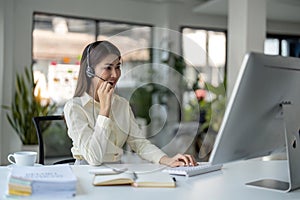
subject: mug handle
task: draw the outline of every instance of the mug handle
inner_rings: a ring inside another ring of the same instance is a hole
[[[15,164],[17,164],[10,158],[13,157],[14,159],[14,155],[13,154],[9,154],[7,158],[10,163]]]

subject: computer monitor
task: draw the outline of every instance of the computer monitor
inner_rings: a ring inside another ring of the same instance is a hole
[[[267,55],[251,52],[245,56],[235,85],[227,105],[223,120],[209,161],[213,164],[225,163],[238,160],[264,156],[285,148],[287,153],[289,182],[273,180],[260,180],[248,185],[260,186],[281,191],[289,191],[300,187],[300,149],[299,145],[300,115],[300,59],[298,58]]]

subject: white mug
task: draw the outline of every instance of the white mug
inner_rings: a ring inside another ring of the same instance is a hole
[[[21,152],[16,152],[12,154],[9,154],[7,158],[10,163],[15,164],[19,166],[33,166],[35,164],[37,156],[37,152],[29,151],[19,151]]]

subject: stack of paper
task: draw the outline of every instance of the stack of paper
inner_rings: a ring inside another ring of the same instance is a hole
[[[10,174],[8,178],[8,195],[25,196],[47,196],[68,197],[75,196],[76,192],[76,183],[77,179],[69,165],[65,164],[66,165],[54,165],[34,167],[20,166],[13,166]]]

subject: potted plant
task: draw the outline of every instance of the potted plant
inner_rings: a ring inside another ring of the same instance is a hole
[[[10,106],[1,106],[5,109],[9,111],[6,116],[8,121],[12,127],[21,139],[23,145],[34,145],[38,144],[38,141],[36,131],[32,119],[35,116],[44,116],[55,111],[57,105],[49,103],[49,101],[43,103],[39,91],[37,96],[34,94],[37,84],[34,80],[32,67],[25,67],[24,74],[16,74],[15,91],[14,96]]]
[[[196,147],[199,152],[198,156],[201,161],[208,161],[211,151],[215,141],[216,136],[219,130],[225,112],[226,102],[226,92],[224,87],[226,79],[223,83],[216,87],[209,83],[205,83],[205,91],[209,92],[209,95],[213,95],[215,97],[210,101],[206,101],[204,98],[199,101],[200,113],[201,114],[200,119],[202,119],[200,123],[200,127],[198,136],[196,140],[197,145]]]

